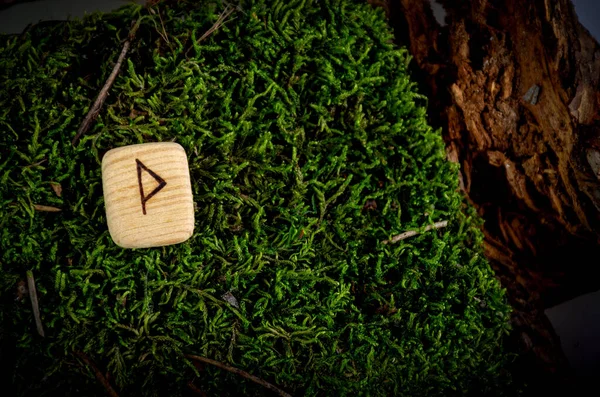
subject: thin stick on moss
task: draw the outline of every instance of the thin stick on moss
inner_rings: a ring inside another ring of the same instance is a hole
[[[223,12],[219,16],[217,20],[195,43],[198,44],[208,37],[214,32],[219,29],[232,12],[236,9],[232,7],[227,6]],[[193,47],[193,46],[187,50],[185,55],[187,56],[189,52]]]
[[[383,240],[383,244],[397,243],[396,242],[421,234],[417,231],[407,231],[393,237],[389,240]],[[429,231],[433,229],[437,229],[445,227],[448,225],[448,221],[440,221],[426,227],[423,232]]]
[[[153,20],[154,25],[155,23],[157,33],[161,36],[166,43],[170,45],[170,44],[163,20],[162,19],[160,11],[160,10],[157,5],[157,10],[154,10],[151,6],[155,4],[151,4],[149,3],[147,4],[148,8],[148,11],[153,15],[158,15],[162,29],[162,31],[160,30],[156,24],[155,20]]]
[[[86,365],[92,369],[97,379],[103,386],[110,397],[118,397],[117,392],[113,388],[105,377],[99,369],[91,359],[87,355],[82,352],[74,352],[81,360],[83,360]]]
[[[138,19],[129,32],[128,38],[125,42],[115,65],[112,71],[98,95],[94,103],[90,109],[72,141],[72,145],[76,146],[82,135],[86,133],[92,123],[99,113],[111,87],[119,72],[123,61],[129,50],[131,43],[140,24],[141,19]]]
[[[160,9],[157,13],[162,27],[162,32],[161,36],[165,41],[168,44],[170,44],[168,37],[163,20],[162,19],[160,12]]]
[[[206,393],[205,393],[200,389],[196,386],[194,385],[192,381],[189,381],[187,384],[189,390],[193,393],[197,395],[206,397]]]
[[[45,335],[40,315],[39,306],[35,281],[32,271],[27,271],[26,273],[27,277],[28,287],[30,299],[32,304],[33,310],[37,331],[40,336],[45,337]]]
[[[59,212],[62,210],[59,208],[51,206],[41,205],[35,204],[34,207],[35,210],[41,212]]]
[[[281,396],[286,397],[291,397],[291,395],[280,389],[272,384],[265,381],[247,372],[220,362],[207,358],[199,356],[187,354],[186,353],[185,357],[194,360],[209,364],[241,376],[252,381]]]

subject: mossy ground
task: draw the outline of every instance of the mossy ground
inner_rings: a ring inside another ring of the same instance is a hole
[[[81,21],[38,25],[20,37],[0,36],[0,263],[2,360],[12,367],[8,374],[17,394],[40,395],[69,390],[87,395],[104,393],[91,372],[73,353],[84,352],[112,376],[108,379],[125,395],[183,393],[189,380],[209,395],[263,394],[264,390],[242,378],[211,366],[196,367],[182,356],[186,353],[206,356],[246,370],[294,394],[445,395],[501,391],[509,377],[504,370],[507,358],[502,348],[510,308],[481,251],[478,221],[457,190],[457,168],[446,161],[441,135],[425,123],[425,99],[418,95],[407,73],[408,51],[395,46],[382,12],[358,1],[257,1],[245,1],[216,33],[194,45],[225,7],[219,3],[156,5],[149,9],[131,6],[111,15],[93,15]],[[106,150],[128,144],[173,140],[188,151],[196,211],[195,235],[187,242],[176,246],[139,250],[119,249],[108,236],[102,196],[100,162]],[[75,149],[70,142],[117,58],[133,20],[142,20],[131,50],[100,115]],[[46,338],[37,335],[29,299],[15,300],[17,285],[29,269],[35,274]],[[443,219],[450,225],[387,246],[381,242],[406,230],[418,230]],[[59,207],[60,213],[35,212],[35,204]],[[237,298],[239,308],[227,302],[226,292]],[[63,187],[60,198],[51,185]]]

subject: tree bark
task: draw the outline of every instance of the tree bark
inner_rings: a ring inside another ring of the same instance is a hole
[[[460,165],[461,187],[484,219],[485,251],[504,287],[515,310],[512,320],[523,357],[522,364],[537,372],[539,380],[550,388],[569,383],[571,376],[558,339],[544,313],[545,309],[577,296],[600,288],[600,267],[594,263],[600,256],[600,164],[600,46],[578,20],[570,0],[438,0],[447,13],[442,24],[434,17],[429,0],[388,0],[387,2],[371,1],[386,8],[399,43],[408,45],[413,56],[414,75],[429,100],[428,106],[432,124],[441,128],[447,145],[448,158]]]

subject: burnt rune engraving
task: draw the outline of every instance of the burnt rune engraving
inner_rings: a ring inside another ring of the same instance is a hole
[[[143,214],[146,215],[146,202],[161,190],[167,184],[165,180],[158,175],[153,171],[144,165],[140,160],[136,159],[137,167],[137,173]],[[146,196],[144,192],[142,180],[142,170],[148,172],[159,184],[155,189]]]

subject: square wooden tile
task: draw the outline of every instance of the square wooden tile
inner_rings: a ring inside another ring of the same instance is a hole
[[[142,248],[155,247],[180,243],[192,236],[194,227],[194,209],[187,157],[183,147],[176,143],[150,143],[126,146],[110,150],[102,158],[102,178],[108,228],[113,241],[118,245],[125,248]]]

